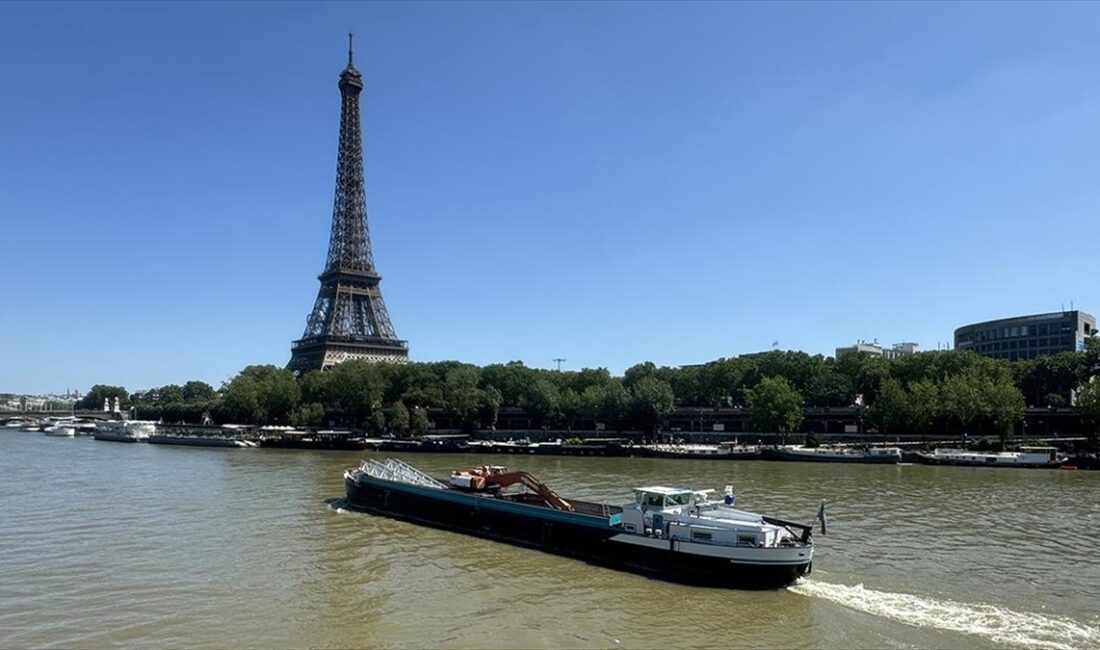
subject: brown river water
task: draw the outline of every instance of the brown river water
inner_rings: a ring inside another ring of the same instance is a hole
[[[1100,647],[1100,473],[1079,471],[614,458],[580,458],[413,454],[403,459],[436,475],[487,461],[527,469],[566,497],[627,502],[635,485],[669,484],[700,489],[735,485],[739,507],[797,520],[811,521],[821,498],[828,499],[828,536],[817,535],[813,577],[785,590],[746,592],[680,586],[530,550],[341,509],[342,470],[365,456],[359,452],[190,448],[45,437],[41,434],[0,431],[0,647],[166,647],[573,648],[739,647],[848,648]]]

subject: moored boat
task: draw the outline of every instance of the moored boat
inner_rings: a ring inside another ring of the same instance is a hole
[[[624,438],[598,438],[586,438],[578,441],[562,440],[549,441],[530,444],[534,454],[545,455],[576,456],[594,456],[623,457],[633,455],[633,448],[627,444],[628,440]]]
[[[646,455],[665,458],[710,459],[755,459],[760,457],[761,453],[759,447],[741,445],[734,443],[722,443],[717,445],[701,444],[657,444],[644,446]]]
[[[257,443],[252,440],[257,437],[250,427],[243,425],[220,425],[158,424],[156,432],[147,439],[149,443],[156,444],[228,448],[235,448],[258,447]]]
[[[76,421],[70,426],[74,426],[75,436],[93,436],[97,430],[97,425],[95,422],[85,421]]]
[[[125,421],[117,420],[99,423],[94,434],[95,439],[101,441],[128,442],[128,443],[143,442],[156,432],[156,423],[147,421]]]
[[[825,446],[813,447],[790,445],[785,445],[772,448],[768,450],[768,456],[773,459],[787,461],[833,462],[877,464],[896,464],[902,461],[902,453],[899,447],[868,447],[864,448],[844,447],[829,447]]]
[[[369,460],[344,472],[348,506],[372,513],[564,555],[598,564],[677,582],[737,588],[777,588],[789,584],[812,569],[813,543],[810,526],[735,509],[730,486],[723,501],[710,501],[711,490],[698,491],[660,486],[636,488],[634,502],[619,506],[562,497],[529,474],[491,465],[455,473],[444,482],[395,459]],[[526,491],[515,493],[508,489],[520,484]]]
[[[917,452],[918,460],[923,463],[933,465],[1035,468],[1059,468],[1067,459],[1060,455],[1056,447],[1024,446],[1019,451],[983,452],[958,449],[936,449],[931,452]]]
[[[341,450],[361,450],[368,447],[368,440],[357,436],[349,430],[331,430],[309,431],[298,430],[291,427],[282,427],[270,426],[259,429],[259,446],[264,447],[308,449]]]
[[[163,434],[158,433],[149,436],[147,441],[152,444],[231,448],[255,447],[255,443],[249,444],[243,440],[223,436],[191,435]]]

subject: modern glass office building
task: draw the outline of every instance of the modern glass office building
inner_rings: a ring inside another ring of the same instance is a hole
[[[1032,359],[1041,356],[1055,354],[1065,351],[1079,351],[1084,348],[1084,339],[1096,333],[1096,320],[1092,315],[1076,310],[1007,318],[962,326],[954,331],[954,342],[956,350],[970,350],[989,357],[1011,360]]]

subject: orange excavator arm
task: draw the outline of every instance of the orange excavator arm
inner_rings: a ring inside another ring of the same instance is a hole
[[[486,483],[495,484],[503,488],[517,483],[521,483],[528,488],[537,493],[552,507],[559,510],[575,511],[574,506],[558,495],[550,488],[528,473],[523,471],[517,471],[490,475],[486,477]]]

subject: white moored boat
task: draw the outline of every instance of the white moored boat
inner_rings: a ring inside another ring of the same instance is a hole
[[[760,456],[760,451],[758,447],[741,445],[734,443],[708,444],[685,444],[658,444],[643,446],[648,455],[667,458],[693,458],[716,459],[752,459]]]
[[[1019,451],[1001,452],[984,452],[956,449],[935,449],[932,453],[918,452],[918,458],[922,463],[936,465],[1035,468],[1056,468],[1062,465],[1066,460],[1055,447],[1024,446]]]
[[[156,422],[142,421],[108,421],[110,422],[100,422],[94,435],[96,440],[122,442],[143,442],[156,432]]]
[[[51,426],[46,427],[43,431],[46,436],[59,437],[74,437],[76,434],[76,430],[73,426],[69,425],[56,424]]]

